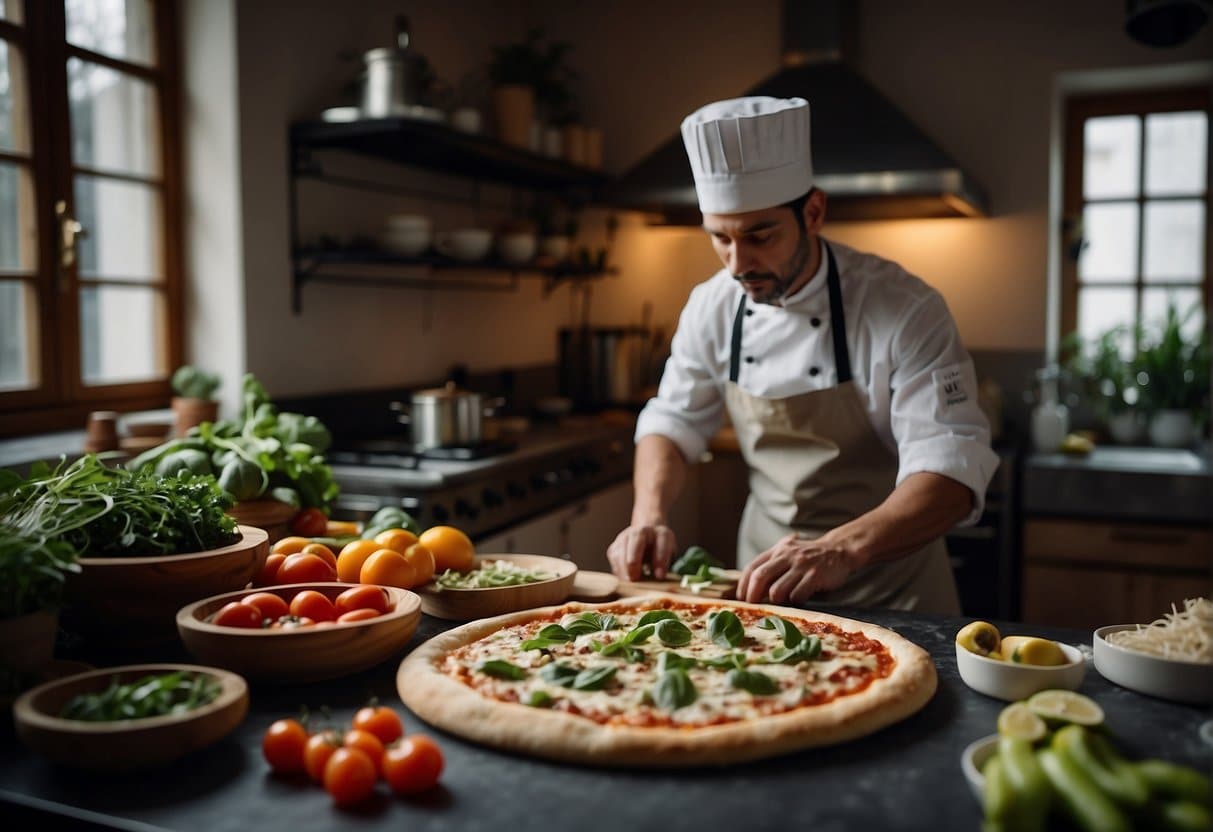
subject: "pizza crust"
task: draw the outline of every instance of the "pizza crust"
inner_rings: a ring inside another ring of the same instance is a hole
[[[677,767],[741,762],[852,740],[875,732],[912,715],[929,701],[938,685],[934,664],[926,651],[887,628],[821,612],[734,601],[720,601],[656,594],[596,605],[576,603],[524,611],[472,622],[433,637],[406,657],[397,673],[397,688],[404,703],[424,721],[459,736],[490,746],[562,761],[610,766]],[[504,628],[567,613],[632,611],[657,606],[665,599],[688,605],[754,609],[803,621],[823,621],[877,640],[887,648],[896,662],[891,675],[877,679],[860,692],[836,698],[825,704],[726,724],[698,727],[639,727],[602,724],[580,716],[490,698],[440,671],[438,665],[446,654]]]

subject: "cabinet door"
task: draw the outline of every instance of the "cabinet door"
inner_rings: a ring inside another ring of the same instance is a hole
[[[477,542],[476,549],[479,554],[534,554],[561,557],[564,552],[561,537],[561,511],[543,515]]]
[[[1184,600],[1200,597],[1210,597],[1213,592],[1213,584],[1207,576],[1187,575],[1139,575],[1135,581],[1131,617],[1122,622],[1107,622],[1111,623],[1148,623],[1172,611],[1172,605],[1178,610],[1184,609]]]
[[[1045,565],[1029,563],[1024,570],[1023,603],[1022,619],[1027,623],[1084,628],[1093,628],[1109,624],[1131,622],[1133,582],[1142,577],[1126,571],[1075,568],[1057,565]]]
[[[580,503],[576,510],[567,514],[567,551],[579,568],[602,571],[610,571],[606,555],[607,548],[622,529],[626,527],[630,519],[633,499],[633,488],[630,482],[624,482],[595,493]]]

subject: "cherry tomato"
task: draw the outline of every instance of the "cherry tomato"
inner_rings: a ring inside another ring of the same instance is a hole
[[[288,603],[276,594],[265,592],[259,592],[244,597],[240,603],[256,607],[260,612],[263,619],[269,618],[273,621],[289,613]]]
[[[358,728],[345,732],[343,739],[343,747],[360,749],[365,752],[375,766],[377,777],[384,753],[384,743],[373,733]]]
[[[379,613],[387,613],[390,608],[390,600],[385,590],[378,586],[370,585],[361,585],[345,590],[337,596],[334,602],[337,612],[341,614],[360,609],[372,609]]]
[[[336,569],[322,558],[314,554],[295,553],[286,557],[279,568],[277,575],[277,582],[282,584],[297,583],[309,583],[335,581],[336,577]]]
[[[282,719],[271,724],[262,738],[263,755],[274,771],[281,773],[294,773],[304,771],[304,750],[308,740],[307,732],[300,723],[292,719]]]
[[[352,722],[353,728],[369,732],[375,735],[385,744],[391,743],[403,736],[404,731],[402,720],[394,710],[385,706],[368,706],[360,709],[354,715]]]
[[[312,626],[318,623],[309,618],[290,615],[282,616],[269,626],[273,629],[293,630]]]
[[[365,583],[393,586],[410,590],[417,582],[416,568],[406,560],[404,555],[389,549],[380,549],[369,556],[363,564],[360,571],[360,582]]]
[[[386,748],[382,762],[383,776],[393,791],[402,794],[411,794],[427,790],[436,784],[444,767],[443,753],[434,742],[424,735],[412,735]]]
[[[342,613],[336,620],[337,623],[354,623],[369,620],[379,617],[380,613],[372,609],[364,608]]]
[[[303,553],[317,555],[329,563],[336,571],[337,563],[337,557],[328,546],[321,543],[312,542],[305,546],[301,551]]]
[[[325,766],[332,755],[342,744],[341,736],[335,730],[325,730],[312,735],[307,740],[303,754],[305,769],[311,779],[317,782],[323,782]]]
[[[324,786],[338,806],[349,806],[359,803],[372,793],[378,778],[375,765],[365,752],[358,748],[343,747],[335,751],[325,764],[323,776]]]
[[[297,536],[289,536],[280,539],[273,544],[271,548],[271,553],[287,555],[294,554],[302,551],[304,547],[312,543],[311,539],[307,537]]]
[[[304,590],[297,593],[290,602],[290,613],[301,618],[306,617],[318,622],[336,620],[337,614],[333,602],[320,592],[313,590]]]
[[[311,507],[298,512],[291,521],[290,528],[293,534],[304,537],[316,537],[323,536],[326,532],[328,520],[325,514],[319,508]]]
[[[222,607],[214,616],[211,622],[219,626],[255,629],[261,628],[262,622],[262,616],[260,611],[257,607],[239,602],[231,602]]]
[[[255,586],[271,586],[278,582],[278,572],[287,555],[278,553],[272,553],[267,558],[254,583]]]

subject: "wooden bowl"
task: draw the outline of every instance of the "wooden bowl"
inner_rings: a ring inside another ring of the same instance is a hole
[[[289,522],[298,511],[290,504],[267,498],[263,499],[239,501],[226,512],[240,524],[260,528],[266,532],[271,546],[289,534]]]
[[[80,558],[81,573],[68,577],[66,589],[68,608],[65,612],[69,628],[108,645],[152,644],[173,639],[175,632],[175,615],[182,605],[204,597],[245,587],[259,571],[268,556],[269,547],[265,531],[247,526],[238,526],[241,538],[231,545],[206,551],[176,555],[114,558]]]
[[[299,590],[314,589],[332,599],[354,585],[334,582],[290,584],[226,593],[187,605],[179,611],[176,618],[178,631],[187,650],[199,660],[238,672],[250,678],[283,683],[304,682],[335,678],[367,669],[399,654],[409,642],[420,621],[420,600],[413,592],[393,587],[384,587],[395,606],[393,610],[373,619],[324,627],[310,627],[295,629],[245,629],[215,625],[205,620],[227,603],[239,600],[255,591],[274,593],[289,601]]]
[[[22,695],[12,706],[17,735],[29,748],[63,765],[94,770],[123,771],[160,765],[215,743],[236,728],[243,721],[248,709],[248,690],[246,682],[240,676],[214,668],[181,664],[148,664],[108,668],[77,674],[46,683]],[[115,675],[125,684],[146,675],[167,673],[180,670],[205,673],[218,680],[221,689],[216,699],[204,706],[181,714],[106,722],[88,722],[58,717],[62,708],[74,695],[105,689]]]
[[[573,562],[554,557],[520,554],[484,554],[475,556],[477,566],[487,561],[507,561],[524,568],[541,570],[556,576],[548,580],[505,587],[464,589],[439,589],[433,581],[418,589],[421,596],[421,610],[429,615],[450,620],[470,620],[495,616],[515,611],[563,603],[571,593],[578,569]]]

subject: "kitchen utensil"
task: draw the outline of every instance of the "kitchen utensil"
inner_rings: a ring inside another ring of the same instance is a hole
[[[604,328],[572,327],[559,330],[559,365],[561,392],[571,398],[578,407],[593,408],[614,404],[630,404],[639,396],[647,373],[645,357],[649,351],[649,332],[642,327],[610,327]]]
[[[956,644],[957,666],[962,679],[968,686],[979,692],[997,699],[1012,701],[1024,699],[1041,690],[1052,689],[1076,690],[1081,684],[1085,674],[1085,662],[1081,652],[1071,645],[1058,644],[1068,660],[1066,665],[1050,666],[1039,666],[1015,663],[1005,660],[992,659],[978,655]]]
[[[1156,697],[1187,703],[1207,705],[1213,698],[1213,664],[1169,659],[1122,647],[1108,641],[1107,636],[1118,631],[1135,629],[1137,625],[1123,624],[1102,627],[1095,631],[1093,639],[1094,664],[1097,671],[1110,681],[1123,687]]]
[[[376,48],[364,53],[365,70],[360,109],[364,118],[381,118],[409,114],[410,109],[420,106],[427,79],[428,63],[415,49],[409,49],[410,41],[407,18],[399,15],[396,19],[396,47]]]
[[[481,260],[489,253],[492,243],[492,235],[490,231],[479,229],[461,229],[439,233],[436,239],[436,247],[441,253],[463,262],[475,262]]]
[[[215,668],[183,664],[147,664],[106,668],[64,677],[39,686],[21,696],[14,705],[13,712],[17,734],[28,747],[56,762],[68,766],[109,772],[126,771],[162,765],[217,742],[233,730],[243,721],[248,709],[248,686],[241,676]],[[103,691],[115,676],[124,684],[149,675],[158,675],[182,671],[207,674],[218,682],[221,691],[211,703],[182,713],[140,719],[94,722],[61,718],[59,714],[70,699],[78,694]]]
[[[397,415],[397,422],[410,425],[414,450],[419,452],[440,447],[475,445],[483,440],[483,417],[492,413],[504,403],[500,398],[486,402],[480,394],[458,389],[453,382],[448,382],[444,387],[422,390],[413,393],[408,406],[400,402],[391,402],[390,407]]]
[[[282,683],[294,683],[336,678],[364,670],[400,653],[410,640],[419,623],[421,607],[417,595],[407,590],[384,586],[394,609],[375,618],[323,627],[306,627],[294,629],[247,629],[217,626],[205,620],[225,605],[251,594],[254,590],[240,590],[210,597],[183,607],[176,615],[176,626],[186,649],[200,660],[244,674],[250,678]],[[288,600],[301,590],[318,590],[332,600],[351,585],[334,582],[294,584],[265,587],[255,591],[270,592]]]
[[[569,597],[578,571],[576,564],[564,559],[546,556],[519,554],[482,554],[475,557],[477,567],[487,562],[506,561],[526,569],[540,570],[554,576],[548,580],[502,587],[467,589],[440,589],[433,583],[420,587],[421,609],[428,615],[450,620],[469,620],[490,617],[520,610],[562,603]]]

